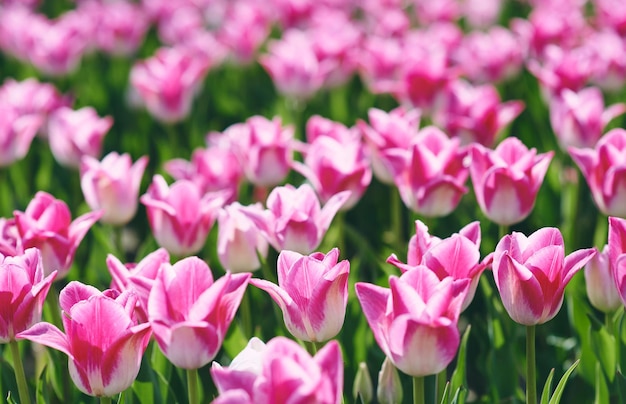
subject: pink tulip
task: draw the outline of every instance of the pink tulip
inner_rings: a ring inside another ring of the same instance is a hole
[[[162,264],[170,264],[170,257],[167,251],[163,247],[149,254],[136,264],[124,264],[117,258],[111,254],[107,255],[106,262],[109,272],[112,278],[111,288],[123,292],[132,290],[138,299],[136,312],[138,319],[142,322],[148,322],[148,316],[147,312],[149,295]]]
[[[102,215],[101,211],[87,213],[71,221],[71,214],[67,205],[62,201],[45,192],[39,191],[28,205],[25,212],[15,211],[14,215],[21,242],[24,249],[35,247],[41,250],[44,273],[47,275],[57,270],[59,279],[64,277],[71,267],[76,249],[89,229]]]
[[[611,93],[615,93],[618,89],[623,87],[626,80],[626,38],[622,38],[619,34],[611,30],[604,30],[602,31],[596,31],[586,36],[584,46],[590,49],[592,54],[592,74],[591,81],[599,86],[604,91]]]
[[[19,112],[16,108],[0,104],[0,167],[5,167],[10,165],[19,160],[23,159],[29,151],[31,143],[35,136],[43,121],[42,117],[34,114],[24,115]]]
[[[465,20],[471,27],[478,28],[484,28],[495,27],[497,23],[505,3],[503,0],[468,0],[461,2],[462,12],[464,15]]]
[[[211,375],[217,387],[219,395],[214,404],[239,403],[269,403],[282,404],[300,402],[327,404],[338,404],[342,402],[343,379],[343,361],[339,344],[334,340],[329,342],[312,357],[298,343],[283,337],[275,337],[265,345],[259,340],[253,338],[245,349],[233,359],[230,366],[225,368],[214,362],[211,369]]]
[[[155,175],[147,193],[140,197],[140,201],[146,206],[149,222],[154,236],[160,246],[165,248],[172,254],[180,256],[191,255],[201,250],[217,215],[217,211],[223,204],[226,196],[221,193],[207,194],[202,195],[199,189],[193,182],[186,180],[180,180],[169,186],[163,177],[159,175]]]
[[[577,92],[565,89],[559,95],[550,100],[550,120],[553,129],[561,146],[565,149],[569,147],[594,147],[602,135],[605,127],[612,119],[626,112],[626,104],[622,103],[615,104],[605,109],[602,93],[597,87],[589,87]]]
[[[605,134],[597,143],[595,149],[586,148],[582,149],[572,148],[568,149],[572,159],[576,162],[586,179],[594,200],[599,210],[606,215],[622,217],[626,217],[626,129],[616,128]]]
[[[228,273],[214,282],[210,267],[197,257],[188,257],[173,265],[163,264],[152,288],[148,302],[148,314],[155,338],[162,352],[175,366],[187,369],[197,369],[209,363],[218,352],[241,301],[250,277],[250,273],[234,274]]]
[[[477,201],[484,214],[492,221],[500,225],[510,225],[524,220],[530,213],[534,206],[536,197],[554,153],[553,151],[537,155],[536,148],[529,149],[518,139],[514,137],[508,137],[494,151],[477,144],[472,149],[472,161],[470,167],[471,177]]]
[[[611,269],[611,263],[609,257],[609,248],[606,244],[603,251],[597,254],[586,264],[584,269],[585,281],[587,295],[592,306],[601,311],[607,313],[611,313],[617,310],[622,304],[616,282],[613,276],[614,272]]]
[[[245,213],[251,218],[270,243],[277,251],[290,250],[304,254],[308,254],[314,251],[319,245],[337,211],[345,204],[349,197],[349,192],[343,192],[335,195],[321,208],[320,203],[314,191],[308,184],[304,184],[297,188],[290,184],[280,187],[273,188],[266,201],[267,210],[260,214],[254,210],[244,209]]]
[[[463,162],[467,153],[466,149],[461,147],[459,139],[450,139],[438,128],[431,126],[422,129],[414,139],[411,146],[407,150],[397,149],[390,149],[386,154],[394,175],[394,180],[403,201],[408,208],[427,217],[435,217],[444,216],[452,212],[467,191],[465,184],[468,174],[468,169]]]
[[[103,139],[113,124],[113,119],[109,115],[101,119],[92,107],[85,107],[78,110],[63,107],[58,109],[51,115],[48,126],[50,147],[55,158],[59,163],[66,166],[78,168],[83,155],[99,158],[101,154]]]
[[[234,59],[238,63],[243,64],[247,64],[253,61],[256,52],[263,43],[270,33],[271,23],[267,9],[262,4],[255,1],[239,1],[230,3],[226,10],[218,35],[219,39],[223,43],[229,48]]]
[[[14,340],[17,334],[27,329],[36,323],[41,321],[42,309],[48,291],[57,273],[53,272],[44,278],[44,274],[40,251],[35,248],[29,248],[23,254],[13,257],[0,257],[0,308],[0,344],[4,344]]]
[[[98,47],[108,53],[118,56],[130,56],[140,45],[149,27],[149,20],[144,10],[139,5],[129,2],[118,1],[114,2],[93,2],[82,5],[81,9],[88,13],[91,13],[97,25],[98,29],[94,31],[94,39]]]
[[[0,218],[0,254],[7,256],[14,256],[22,254],[24,250],[22,246],[19,232],[14,218]]]
[[[48,116],[57,109],[63,106],[69,106],[71,101],[70,97],[61,95],[57,89],[50,83],[41,83],[33,78],[29,78],[19,82],[12,79],[6,79],[0,89],[0,100],[5,104],[9,105],[17,110],[20,115],[38,115],[47,123]]]
[[[595,0],[593,2],[594,8],[598,22],[602,27],[611,27],[618,33],[623,36],[626,34],[626,6],[621,0]]]
[[[417,219],[416,223],[416,234],[410,238],[407,259],[407,264],[400,262],[394,253],[386,261],[399,268],[402,272],[406,272],[419,265],[425,266],[432,271],[442,280],[449,276],[456,280],[469,279],[470,284],[462,306],[462,311],[466,309],[472,301],[477,288],[480,276],[491,263],[492,255],[488,256],[479,263],[481,234],[479,221],[473,222],[462,228],[459,232],[443,240],[433,236],[429,235],[427,226]]]
[[[436,374],[444,370],[456,355],[460,340],[457,323],[470,280],[453,280],[450,276],[441,281],[431,270],[423,266],[417,266],[400,277],[390,276],[390,289],[358,281],[355,287],[357,295],[368,323],[380,348],[398,369],[411,376],[418,377]]]
[[[129,154],[118,155],[115,151],[105,156],[101,162],[89,156],[83,157],[80,168],[81,174],[81,187],[86,201],[92,210],[102,210],[103,214],[100,220],[104,223],[110,223],[116,225],[123,225],[129,222],[135,215],[137,208],[139,189],[144,170],[148,162],[147,156],[142,157],[133,165]]]
[[[252,279],[249,283],[269,293],[279,306],[283,312],[285,323],[289,332],[297,338],[304,341],[323,342],[335,337],[343,327],[348,296],[348,280],[350,264],[346,259],[338,263],[339,250],[335,248],[325,255],[319,252],[306,256],[292,251],[284,250],[279,254],[277,267],[278,275],[278,286],[266,280]]]
[[[626,219],[614,217],[609,217],[608,252],[609,267],[612,274],[613,280],[618,292],[619,297],[624,305],[626,305]]]
[[[535,59],[528,60],[527,68],[539,81],[549,98],[560,93],[564,89],[569,89],[573,91],[579,91],[587,84],[593,73],[593,52],[587,47],[579,47],[571,49],[564,49],[555,45],[551,45],[546,48],[544,57],[539,61]]]
[[[217,252],[219,261],[224,269],[234,273],[255,271],[261,267],[259,256],[266,258],[268,251],[268,242],[256,226],[253,220],[248,217],[244,211],[244,207],[237,202],[235,202],[219,211],[218,219]],[[260,203],[245,207],[247,211],[256,211],[258,215],[263,215],[263,209]]]
[[[137,324],[133,318],[136,298],[131,292],[119,294],[113,291],[100,292],[93,287],[75,281],[69,283],[61,292],[59,300],[64,314],[62,317],[65,334],[50,323],[42,322],[19,334],[18,338],[32,341],[60,351],[68,355],[70,376],[78,389],[85,394],[100,397],[109,397],[128,389],[138,375],[142,357],[152,334],[149,323]]]
[[[374,93],[388,93],[392,91],[404,56],[403,49],[400,43],[394,38],[390,38],[386,36],[370,36],[365,38],[361,47],[358,60],[359,66],[359,72],[367,87]],[[404,16],[404,12],[399,14]]]
[[[527,237],[521,233],[515,232],[502,238],[496,247],[493,260],[493,274],[504,306],[511,318],[518,323],[525,325],[543,324],[553,318],[558,312],[563,302],[564,290],[570,280],[596,253],[595,249],[577,250],[566,257],[562,235],[557,228],[542,228]]]
[[[204,79],[209,67],[209,63],[207,59],[180,48],[160,48],[154,56],[135,65],[130,74],[130,80],[132,85],[140,95],[147,109],[153,116],[161,121],[168,123],[179,121],[185,118],[191,111],[192,102],[195,94],[200,88],[201,83]]]

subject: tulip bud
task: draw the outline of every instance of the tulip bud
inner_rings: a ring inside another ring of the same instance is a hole
[[[384,361],[378,375],[377,398],[378,402],[382,404],[393,404],[402,402],[403,398],[403,391],[398,371],[387,356]]]
[[[601,253],[594,256],[587,264],[584,269],[584,273],[585,277],[587,294],[592,306],[601,311],[608,313],[613,312],[622,305],[619,293],[610,268],[610,262],[608,254],[608,245],[606,245]]]
[[[355,379],[353,387],[353,395],[355,402],[360,397],[362,403],[366,404],[371,402],[373,393],[373,389],[372,382],[366,362],[360,362],[358,370]]]

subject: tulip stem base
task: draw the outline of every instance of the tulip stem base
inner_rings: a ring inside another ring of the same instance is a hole
[[[188,399],[189,404],[199,404],[198,389],[198,373],[197,369],[187,369]]]
[[[424,377],[413,377],[413,403],[416,404],[425,404],[425,394],[424,381]]]
[[[30,404],[30,396],[28,390],[27,382],[19,350],[18,344],[16,340],[11,340],[9,343],[11,351],[16,380],[18,387],[20,402],[23,404]]]
[[[536,367],[535,344],[535,325],[530,325],[526,327],[526,354],[527,358],[526,369],[526,404],[537,404],[536,377]]]
[[[102,396],[104,397],[100,397],[100,404],[111,404],[112,402],[112,401],[111,397],[107,396]]]

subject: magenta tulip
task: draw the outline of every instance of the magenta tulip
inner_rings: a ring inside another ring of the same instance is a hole
[[[390,276],[390,289],[362,282],[356,283],[356,292],[366,318],[380,348],[398,369],[411,376],[418,377],[436,374],[444,370],[455,357],[460,341],[460,337],[457,324],[461,309],[469,284],[469,279],[454,280],[450,277],[440,280],[434,272],[424,266],[418,266],[404,273],[401,277]]]
[[[73,281],[69,283],[61,292],[59,300],[64,314],[62,318],[65,334],[55,326],[45,322],[39,323],[18,335],[18,339],[26,339],[56,349],[68,355],[70,376],[79,390],[88,395],[101,397],[115,395],[129,388],[137,376],[143,355],[152,334],[149,323],[137,324],[133,317],[137,297],[131,292],[118,293],[113,291],[100,292],[93,287]]]
[[[266,280],[252,279],[249,283],[269,293],[282,310],[286,326],[290,333],[300,340],[316,342],[326,341],[336,336],[343,326],[348,296],[348,278],[351,264],[346,260],[338,262],[339,250],[335,248],[325,255],[321,253],[314,253],[308,256],[291,251],[284,250],[279,254],[277,267],[278,275],[278,285]]]
[[[241,301],[251,273],[233,274],[228,273],[214,282],[209,265],[196,257],[188,257],[173,265],[163,264],[152,288],[148,302],[148,315],[157,342],[162,352],[176,366],[186,369],[197,369],[209,363],[218,352]]]
[[[545,323],[554,317],[562,305],[565,287],[571,279],[596,253],[596,249],[587,249],[577,250],[566,257],[562,235],[557,228],[542,228],[527,237],[521,233],[515,232],[502,238],[496,247],[492,266],[495,281],[505,308],[512,319],[521,324],[530,326]]]

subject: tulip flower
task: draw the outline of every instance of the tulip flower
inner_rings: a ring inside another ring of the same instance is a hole
[[[65,334],[51,323],[41,322],[17,335],[18,339],[26,339],[63,352],[68,356],[70,377],[80,391],[91,396],[108,397],[118,394],[130,387],[138,374],[142,357],[152,334],[149,323],[136,324],[133,316],[137,297],[130,292],[118,293],[111,291],[101,292],[91,286],[72,281],[61,291],[59,301],[64,314],[62,318]]]
[[[460,338],[457,323],[470,280],[454,280],[450,277],[440,280],[431,270],[424,266],[417,266],[399,277],[390,276],[390,289],[362,282],[356,284],[356,292],[366,318],[379,346],[384,353],[399,370],[413,377],[420,377],[440,373],[454,359],[460,342]]]
[[[65,276],[69,270],[74,258],[75,251],[89,229],[102,215],[101,211],[87,213],[71,221],[71,214],[67,205],[46,192],[39,191],[28,205],[25,212],[14,211],[15,221],[23,249],[35,247],[41,251],[44,271],[46,275],[58,270],[58,278]]]
[[[101,152],[103,139],[113,124],[113,119],[109,116],[100,118],[95,110],[90,107],[85,107],[75,111],[65,106],[56,110],[50,117],[48,127],[48,133],[51,150],[56,160],[61,164],[71,167],[79,167],[82,156],[88,156],[99,158]]]
[[[613,217],[609,218],[608,252],[609,256],[609,264],[613,279],[621,300],[624,305],[626,305],[626,220],[621,218]]]
[[[530,213],[534,206],[536,197],[554,153],[553,151],[537,155],[536,148],[528,149],[519,139],[512,137],[506,139],[497,146],[495,150],[491,150],[479,145],[474,145],[472,149],[472,161],[470,167],[470,172],[476,198],[481,209],[487,218],[500,225],[510,225],[524,220]]]
[[[104,223],[110,223],[116,225],[124,225],[134,217],[137,209],[139,189],[144,170],[148,162],[148,158],[144,156],[133,165],[129,155],[113,152],[105,156],[101,162],[89,156],[84,156],[81,162],[81,187],[86,201],[92,210],[102,210],[103,214],[100,220]]]
[[[99,48],[108,53],[117,56],[131,56],[143,41],[145,34],[149,27],[149,19],[142,7],[137,4],[125,2],[94,2],[81,5],[81,8],[87,12],[92,14],[98,28],[94,33],[94,40]]]
[[[394,175],[394,180],[399,190],[401,198],[407,207],[416,212],[428,217],[440,217],[451,213],[458,204],[461,198],[467,191],[465,184],[468,174],[468,170],[463,161],[467,153],[465,149],[460,147],[458,139],[450,139],[438,128],[431,126],[421,130],[413,141],[412,145],[408,150],[392,149],[386,154]]]
[[[251,218],[270,243],[277,251],[290,250],[304,254],[308,254],[314,251],[319,245],[336,213],[349,198],[349,192],[345,191],[335,195],[321,208],[318,199],[310,185],[304,184],[297,188],[290,184],[274,188],[267,198],[267,209],[261,214],[252,209],[244,209],[245,213]]]
[[[242,352],[234,358],[229,367],[223,367],[214,361],[211,370],[211,375],[219,393],[218,397],[214,402],[215,404],[236,403],[276,403],[307,402],[325,404],[338,404],[342,402],[343,379],[343,361],[339,344],[334,340],[329,342],[312,357],[297,343],[284,337],[275,337],[264,346],[260,340],[253,338]]]
[[[619,127],[606,133],[597,143],[595,149],[586,148],[582,149],[572,148],[568,149],[572,159],[576,162],[586,179],[596,205],[601,212],[608,216],[626,217],[626,130]]]
[[[219,261],[225,269],[234,273],[243,272],[250,272],[260,268],[259,255],[266,258],[268,250],[268,242],[254,223],[244,212],[242,206],[237,202],[233,203],[218,212],[218,220],[217,251]],[[248,211],[255,210],[262,215],[263,209],[260,203],[246,207]]]
[[[611,271],[611,265],[609,257],[609,248],[606,244],[603,251],[597,254],[586,264],[584,269],[585,281],[587,295],[592,306],[601,311],[607,313],[612,313],[619,308],[622,304],[616,282],[613,276],[614,271]]]
[[[319,252],[306,256],[292,251],[284,250],[279,254],[277,267],[278,277],[278,285],[263,279],[251,279],[251,284],[269,293],[282,310],[286,326],[290,333],[300,340],[314,342],[321,342],[329,340],[337,335],[343,326],[348,296],[348,280],[350,265],[346,259],[338,263],[339,250],[335,248],[325,255]]]
[[[5,105],[0,105],[0,140],[2,147],[0,150],[0,167],[6,167],[25,157],[29,150],[32,141],[43,122],[42,117],[34,114],[21,115],[16,108]]]
[[[596,249],[586,249],[578,250],[566,256],[562,235],[557,228],[542,228],[527,237],[521,233],[515,232],[502,238],[496,247],[493,260],[493,273],[504,307],[513,320],[521,324],[529,326],[545,323],[554,317],[562,305],[565,287],[571,279],[596,253]]]
[[[218,352],[241,301],[251,273],[233,274],[228,273],[214,282],[210,267],[205,262],[196,257],[188,257],[173,265],[163,264],[150,293],[148,303],[148,315],[155,338],[162,352],[175,366],[185,369],[197,369],[209,363]]]
[[[29,115],[34,114],[39,116],[46,121],[49,115],[57,109],[63,106],[69,106],[70,102],[70,97],[62,96],[56,88],[52,84],[46,83],[41,83],[33,78],[29,78],[19,82],[12,79],[6,79],[0,88],[0,98],[2,102],[16,109],[22,115]]]
[[[165,248],[172,254],[180,256],[190,255],[199,251],[203,246],[216,217],[218,210],[222,205],[226,197],[222,193],[201,195],[199,189],[193,182],[186,180],[179,180],[170,187],[162,176],[156,174],[147,192],[139,199],[146,207],[149,221],[153,234],[159,245]]]

